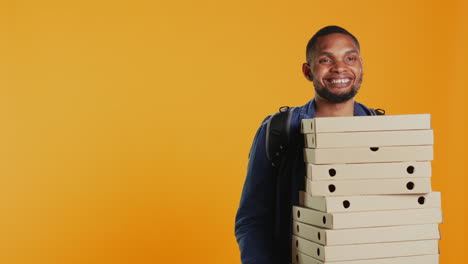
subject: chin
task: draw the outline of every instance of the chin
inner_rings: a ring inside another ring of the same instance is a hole
[[[351,87],[347,88],[344,90],[340,90],[340,92],[333,92],[332,90],[323,87],[321,90],[315,89],[315,93],[322,98],[332,103],[343,103],[348,101],[354,98],[357,93],[359,89],[355,89],[355,87]]]
[[[342,90],[338,91],[328,90],[330,94],[332,94],[336,96],[343,96],[348,94],[353,93],[354,90],[352,88],[348,88],[350,89]]]

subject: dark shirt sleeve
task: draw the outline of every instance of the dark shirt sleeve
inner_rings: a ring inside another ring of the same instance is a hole
[[[250,152],[247,173],[242,193],[240,204],[237,212],[235,226],[235,233],[241,254],[241,259],[243,264],[270,264],[275,263],[274,252],[273,248],[275,220],[274,216],[275,200],[275,180],[272,174],[272,167],[266,156],[265,142],[266,132],[266,124],[264,122],[257,132],[254,139]]]

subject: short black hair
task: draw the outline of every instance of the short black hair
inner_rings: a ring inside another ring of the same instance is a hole
[[[309,41],[306,48],[306,60],[309,64],[313,52],[314,52],[317,40],[320,37],[332,34],[337,33],[343,34],[349,36],[355,41],[358,48],[360,51],[360,47],[359,42],[356,37],[345,29],[341,27],[333,25],[331,25],[323,28],[316,32],[313,36]]]

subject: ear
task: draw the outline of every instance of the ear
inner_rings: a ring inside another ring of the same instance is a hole
[[[302,67],[302,71],[304,75],[307,80],[312,81],[313,77],[312,79],[312,71],[309,64],[307,63],[303,63]]]

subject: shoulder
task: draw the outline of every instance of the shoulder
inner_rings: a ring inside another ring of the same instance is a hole
[[[364,116],[375,115],[375,113],[372,109],[361,103],[357,102],[355,102],[354,109],[354,115],[357,116]]]
[[[379,108],[373,109],[375,108],[370,108],[361,103],[357,102],[355,102],[355,115],[358,116],[368,116],[385,115],[385,110]]]
[[[293,107],[286,106],[282,106],[279,111],[266,117],[262,124],[268,131],[272,126],[272,122],[274,127],[280,125],[286,127],[287,130],[290,130],[300,126],[301,119],[307,118],[304,112],[304,106],[291,106]]]
[[[267,116],[263,121],[261,127],[267,131],[270,131],[272,127],[272,123],[274,124],[273,127],[281,126],[287,130],[287,134],[294,133],[300,131],[301,123],[301,119],[314,118],[314,109],[313,100],[312,100],[301,106],[286,106],[280,107],[279,111]]]
[[[294,107],[291,113],[290,121],[289,126],[292,133],[300,133],[301,123],[303,119],[307,119],[314,118],[315,116],[315,105],[313,101],[314,100],[312,100],[301,106]]]

